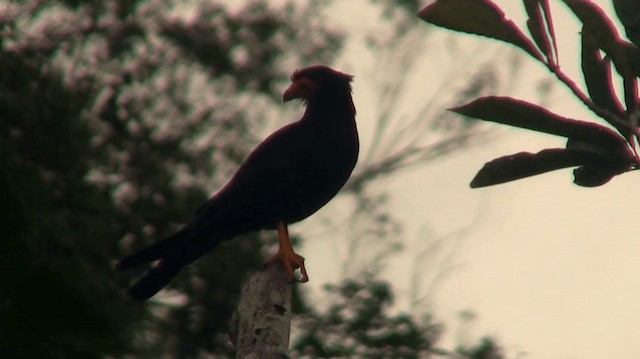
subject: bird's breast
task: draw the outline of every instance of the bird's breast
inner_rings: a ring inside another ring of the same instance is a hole
[[[338,123],[322,123],[318,125],[301,121],[284,127],[265,140],[248,158],[227,186],[219,192],[220,203],[224,202],[225,215],[220,217],[235,223],[241,223],[244,229],[274,228],[279,220],[288,223],[298,222],[317,211],[334,197],[347,181],[357,161],[359,144],[355,124],[352,117]]]
[[[314,134],[314,140],[309,143],[310,148],[306,154],[299,154],[303,157],[296,161],[298,169],[291,168],[292,178],[283,198],[282,209],[284,220],[288,223],[297,222],[309,216],[321,208],[335,196],[344,185],[350,176],[357,162],[359,147],[358,136],[355,124],[351,126],[344,126],[338,130],[328,131],[317,130]]]

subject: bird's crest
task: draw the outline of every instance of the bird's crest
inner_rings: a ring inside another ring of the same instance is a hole
[[[326,66],[322,65],[316,65],[296,70],[291,76],[291,81],[295,81],[303,77],[307,77],[313,79],[321,77],[325,77],[338,78],[349,82],[353,80],[353,76],[345,73],[334,70]]]

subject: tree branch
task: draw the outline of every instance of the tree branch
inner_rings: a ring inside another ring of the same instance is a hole
[[[288,353],[291,313],[292,284],[286,273],[279,264],[270,264],[263,270],[254,273],[247,278],[243,284],[237,310],[238,319],[237,336],[237,352],[236,357],[244,359],[251,358],[281,359],[288,358]]]

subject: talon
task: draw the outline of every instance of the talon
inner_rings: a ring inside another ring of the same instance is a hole
[[[305,258],[295,253],[291,245],[287,227],[283,222],[278,222],[277,229],[279,241],[279,251],[267,262],[269,263],[280,262],[290,278],[298,282],[303,283],[308,282],[309,279],[304,264]],[[299,268],[301,273],[301,278],[297,279],[294,272]]]

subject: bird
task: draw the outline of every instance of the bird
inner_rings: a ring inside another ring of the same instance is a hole
[[[270,135],[251,152],[228,182],[197,210],[192,220],[174,234],[120,260],[116,265],[116,270],[123,271],[145,266],[151,266],[144,275],[128,289],[128,293],[134,300],[145,300],[153,296],[168,284],[181,270],[223,242],[258,230],[276,230],[280,249],[267,263],[281,263],[289,278],[296,281],[295,271],[300,269],[300,282],[307,282],[308,278],[303,257],[294,251],[288,234],[288,225],[301,221],[319,210],[335,196],[348,180],[357,162],[359,150],[358,132],[355,119],[356,111],[352,96],[352,76],[323,65],[315,65],[293,71],[291,83],[282,94],[283,103],[299,98],[306,107],[302,118],[279,129]]]

